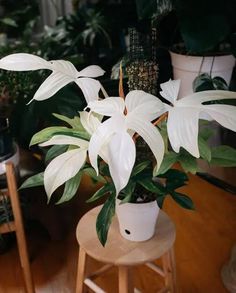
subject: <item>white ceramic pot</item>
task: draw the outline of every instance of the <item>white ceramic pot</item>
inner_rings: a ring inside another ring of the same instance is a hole
[[[118,219],[120,231],[121,235],[125,238],[131,241],[144,241],[150,239],[154,235],[156,223],[159,212],[159,208],[156,201],[145,203],[128,203],[120,204],[120,200],[116,200],[116,212]]]
[[[233,55],[217,56],[212,57],[210,56],[204,57],[200,56],[196,56],[184,55],[170,52],[173,69],[173,75],[174,79],[181,79],[181,85],[179,95],[179,99],[187,95],[192,93],[192,84],[195,78],[201,73],[205,73],[212,74],[212,77],[219,76],[223,78],[227,83],[229,85],[231,79],[232,73],[235,63],[235,59]]]

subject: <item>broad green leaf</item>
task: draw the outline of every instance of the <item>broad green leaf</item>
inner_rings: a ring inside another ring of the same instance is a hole
[[[104,247],[107,240],[107,236],[110,225],[113,217],[115,213],[115,192],[113,192],[109,197],[103,206],[97,217],[96,226],[97,234],[100,241]]]
[[[30,177],[24,181],[25,182],[21,185],[19,189],[21,189],[33,187],[40,186],[44,185],[44,172],[40,172],[42,173],[39,173]]]
[[[150,161],[145,161],[138,164],[139,165],[134,166],[131,176],[131,177],[136,175],[140,173],[148,167],[151,163]]]
[[[6,25],[14,27],[18,27],[18,26],[15,20],[11,18],[5,17],[6,18],[2,18],[1,21],[4,25]]]
[[[121,202],[122,203],[132,202],[132,198],[136,185],[136,183],[130,180],[126,187],[124,187],[126,188],[122,190],[122,195],[124,195],[124,197]]]
[[[165,153],[164,158],[159,169],[157,173],[157,177],[160,174],[164,174],[166,172],[171,168],[174,163],[178,161],[178,154],[173,152],[170,152],[166,154]]]
[[[83,172],[93,179],[95,182],[99,182],[106,183],[106,181],[103,176],[99,175],[98,176],[96,172],[93,168],[89,167],[91,168],[87,168],[83,169]]]
[[[55,113],[53,113],[53,116],[67,123],[74,129],[79,131],[83,131],[86,132],[82,125],[79,117],[77,116],[73,117],[75,118],[70,118],[66,116]]]
[[[184,172],[180,170],[174,169],[170,169],[164,174],[160,174],[159,177],[162,178],[166,178],[171,181],[172,180],[178,180],[183,181],[183,182],[188,180],[188,177],[185,172]]]
[[[30,144],[30,146],[46,141],[53,137],[55,135],[63,134],[66,135],[81,138],[87,140],[89,139],[88,135],[72,129],[65,127],[57,126],[53,126],[44,129],[35,134],[32,138]]]
[[[80,184],[82,175],[81,172],[78,172],[75,176],[66,182],[65,185],[64,191],[62,196],[58,202],[55,204],[61,204],[61,203],[69,201],[76,193]]]
[[[46,155],[45,158],[45,162],[51,161],[54,158],[63,153],[67,151],[68,147],[67,145],[55,145],[53,146],[48,150]]]
[[[196,173],[198,169],[197,162],[196,158],[186,152],[181,152],[178,158],[178,160],[185,172],[189,172],[193,174],[195,174]]]
[[[86,202],[89,203],[97,200],[102,197],[109,192],[112,193],[114,192],[114,186],[110,183],[106,183],[106,184],[95,192],[92,197],[87,200]]]
[[[215,134],[215,130],[213,130],[213,129],[209,127],[209,122],[204,120],[201,120],[201,124],[199,133],[199,137],[207,141],[207,140]],[[208,127],[205,126],[207,125]]]
[[[194,204],[191,198],[186,195],[183,194],[178,192],[173,192],[171,195],[174,200],[182,207],[186,209],[194,210],[195,209]]]
[[[207,142],[207,141],[200,137],[198,137],[198,143],[200,155],[201,158],[209,162],[210,162],[211,158],[211,150]]]
[[[229,146],[224,145],[220,145],[222,146],[219,146],[212,148],[212,158],[210,162],[211,165],[215,165],[223,167],[235,167],[236,165],[236,149],[233,148]]]
[[[163,189],[163,187],[161,187],[161,186],[154,183],[151,178],[145,178],[142,180],[137,181],[137,183],[138,183],[142,186],[147,190],[153,193],[155,193],[161,195],[164,193],[165,193]]]

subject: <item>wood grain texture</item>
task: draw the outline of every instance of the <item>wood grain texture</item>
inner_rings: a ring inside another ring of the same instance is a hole
[[[222,266],[229,260],[231,249],[236,242],[236,197],[212,185],[196,176],[190,176],[190,184],[180,190],[186,193],[195,201],[196,211],[188,211],[181,208],[169,197],[164,204],[164,209],[174,222],[177,229],[175,245],[178,293],[227,293],[221,280],[220,273]],[[37,293],[75,293],[75,287],[77,267],[78,247],[75,235],[75,227],[71,227],[71,233],[61,241],[51,241],[42,229],[37,226],[33,229],[29,229],[27,235],[32,263],[32,269]],[[23,280],[16,245],[11,250],[0,256],[0,293],[24,293],[23,286]],[[138,266],[133,273],[133,280],[136,288],[145,293],[156,293],[162,284],[162,278],[145,266]],[[95,281],[109,293],[118,292],[117,270],[113,267]],[[82,199],[84,195],[81,191],[79,202],[77,206],[80,215],[88,209],[89,205],[84,203]],[[98,263],[90,260],[88,264],[90,272],[100,267]]]

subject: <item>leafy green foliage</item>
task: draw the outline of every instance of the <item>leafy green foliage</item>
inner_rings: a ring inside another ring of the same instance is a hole
[[[29,188],[32,187],[43,186],[44,184],[44,172],[41,172],[37,174],[30,177],[26,180],[24,182],[20,187],[19,189]]]
[[[97,182],[106,183],[106,181],[103,176],[99,175],[97,175],[95,170],[93,168],[89,167],[88,168],[84,168],[83,170],[83,174],[84,173],[89,176],[93,181],[94,179],[94,182]]]
[[[223,167],[235,167],[236,165],[236,149],[233,148],[229,146],[223,145],[215,147],[212,148],[212,158],[210,162],[211,165],[215,165]]]
[[[79,171],[76,175],[65,183],[65,186],[63,194],[59,201],[56,203],[59,204],[69,201],[72,197],[73,198],[77,191],[80,184],[82,173],[80,172]]]
[[[47,152],[47,153],[45,157],[45,161],[46,163],[50,161],[54,158],[60,155],[66,151],[67,151],[68,147],[67,145],[53,145]]]
[[[203,73],[196,77],[194,81],[193,82],[193,90],[194,92],[198,92],[206,90],[228,90],[228,86],[225,80],[222,78],[218,76],[214,77],[212,77],[207,73]]]
[[[107,240],[107,236],[110,225],[113,217],[115,213],[115,192],[113,192],[108,198],[104,204],[101,210],[98,215],[96,222],[96,228],[98,237],[102,245],[105,246],[105,244]]]
[[[88,134],[85,132],[80,132],[76,130],[69,128],[61,126],[51,126],[53,127],[48,127],[40,131],[33,136],[30,143],[30,146],[41,143],[48,140],[54,136],[57,135],[66,135],[81,138],[87,140],[89,139]]]

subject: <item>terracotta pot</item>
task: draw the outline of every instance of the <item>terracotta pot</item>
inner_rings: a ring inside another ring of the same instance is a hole
[[[156,223],[159,212],[159,208],[156,201],[145,203],[128,203],[120,204],[120,200],[116,200],[116,212],[118,219],[120,231],[121,235],[126,239],[132,241],[144,241],[150,239],[154,235]]]
[[[210,74],[211,73],[212,77],[219,76],[223,78],[227,83],[229,85],[231,79],[232,73],[235,63],[235,59],[233,55],[215,56],[209,56],[205,57],[201,56],[194,56],[178,54],[173,52],[170,52],[173,69],[173,75],[174,79],[180,79],[181,83],[179,95],[179,99],[193,92],[192,87],[193,80],[201,73],[206,73]]]

